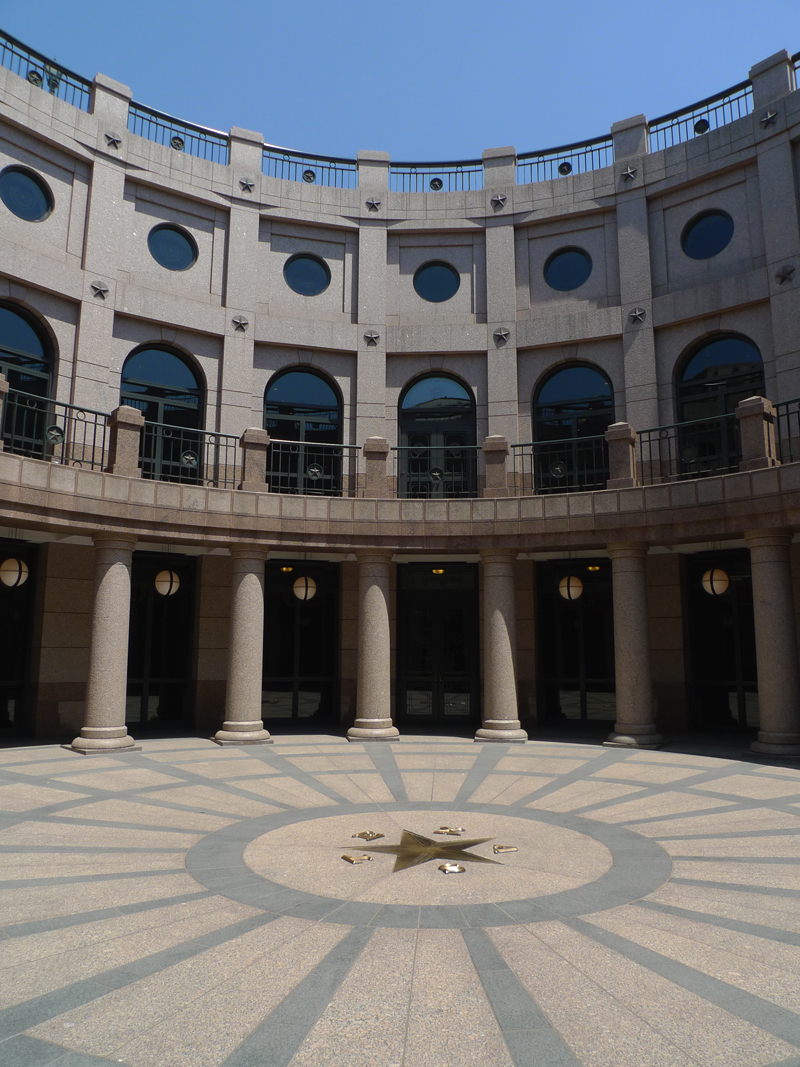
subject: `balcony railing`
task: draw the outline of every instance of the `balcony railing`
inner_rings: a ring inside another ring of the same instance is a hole
[[[609,135],[584,142],[579,142],[538,152],[529,152],[517,156],[517,184],[526,184],[584,173],[611,166],[614,161],[613,140]]]
[[[36,51],[29,48],[8,34],[0,32],[0,65],[61,100],[84,111],[89,111],[92,83],[52,60],[49,60]]]
[[[266,481],[270,492],[286,494],[324,496],[357,496],[357,465],[360,448],[356,446],[278,440],[270,439],[266,463]]]
[[[358,173],[356,161],[351,159],[300,154],[271,145],[264,145],[262,159],[262,172],[269,177],[297,181],[329,187],[348,189],[355,189],[358,185]]]
[[[10,389],[3,405],[2,437],[5,451],[15,454],[86,469],[103,470],[107,461],[108,414]]]
[[[142,432],[140,450],[140,467],[144,478],[161,481],[233,489],[241,480],[241,462],[238,452],[239,440],[236,436],[145,421]]]
[[[393,460],[393,475],[396,481],[398,498],[408,499],[467,498],[478,497],[478,459],[482,454],[482,446],[448,445],[426,447],[414,446],[393,447],[391,451]]]
[[[648,125],[650,151],[655,152],[692,139],[728,124],[752,112],[753,108],[752,84],[746,81],[688,107],[653,120]]]
[[[451,192],[484,189],[484,173],[482,160],[468,160],[451,162],[429,163],[396,162],[390,165],[389,178],[389,187],[391,191],[416,193],[429,192]]]
[[[229,158],[229,146],[228,135],[223,132],[188,123],[140,104],[131,103],[128,118],[128,127],[129,131],[146,139],[184,153],[216,163],[227,165]]]
[[[605,489],[609,473],[607,443],[604,436],[596,436],[512,445],[514,472],[514,492],[516,496],[581,492]]]
[[[778,458],[782,464],[800,460],[800,398],[775,404],[775,439]]]
[[[734,413],[722,416],[654,428],[638,432],[637,453],[637,473],[640,484],[645,485],[704,477],[738,470],[741,454],[739,421]]]

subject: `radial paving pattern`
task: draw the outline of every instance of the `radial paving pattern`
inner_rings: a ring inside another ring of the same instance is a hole
[[[480,746],[456,737],[359,746],[335,737],[278,737],[274,746],[227,750],[200,739],[145,741],[141,752],[85,759],[51,746],[0,752],[0,1065],[14,1067],[124,1063],[137,1067],[329,1067],[458,1067],[743,1067],[800,1066],[800,770],[667,751],[638,753],[561,743]],[[393,873],[395,855],[378,851],[358,865],[341,860],[376,845],[399,845],[403,828],[446,843],[459,840],[434,834],[443,825],[464,827],[463,839],[490,838],[468,850],[495,863],[464,862],[464,874],[444,875],[437,859]],[[367,828],[385,835],[371,843],[351,836]],[[494,844],[515,845],[519,852],[495,854]]]

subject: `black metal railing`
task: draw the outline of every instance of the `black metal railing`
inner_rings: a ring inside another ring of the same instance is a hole
[[[389,187],[392,192],[450,192],[484,189],[484,173],[482,160],[461,161],[432,163],[416,162],[398,162],[390,164],[389,177]]]
[[[141,440],[139,461],[143,477],[154,480],[232,489],[241,481],[241,461],[238,454],[239,440],[236,436],[152,422],[144,423]]]
[[[783,463],[794,462],[800,460],[800,398],[775,404],[775,440],[778,459]]]
[[[225,165],[229,162],[229,141],[226,133],[186,122],[140,104],[131,103],[128,116],[128,130],[132,133],[154,142],[202,159]]]
[[[704,134],[728,124],[752,112],[753,108],[752,84],[746,81],[688,107],[653,120],[648,124],[649,146],[651,152],[662,150]]]
[[[94,410],[51,400],[16,390],[9,390],[4,403],[2,437],[5,451],[15,454],[86,469],[103,470],[107,462],[108,414]]]
[[[92,83],[52,60],[48,59],[4,32],[0,31],[0,65],[61,100],[84,111],[89,111]]]
[[[327,496],[357,496],[357,465],[360,448],[356,446],[277,440],[271,438],[267,454],[266,481],[270,491],[285,494]]]
[[[356,161],[351,159],[301,154],[270,145],[264,145],[262,159],[262,172],[270,177],[336,188],[355,189],[358,185],[358,171]]]
[[[610,135],[537,152],[528,152],[517,156],[517,184],[532,183],[596,170],[613,165],[614,159],[613,140]]]
[[[514,491],[516,496],[569,493],[605,489],[609,473],[607,443],[604,436],[595,436],[512,445],[514,469]]]
[[[483,451],[480,445],[470,446],[461,444],[434,446],[401,446],[392,448],[393,475],[396,480],[398,499],[470,498],[478,496],[478,460]]]
[[[640,484],[645,485],[703,477],[737,470],[741,457],[740,427],[737,416],[733,413],[712,418],[674,424],[640,431],[637,440],[637,474]]]

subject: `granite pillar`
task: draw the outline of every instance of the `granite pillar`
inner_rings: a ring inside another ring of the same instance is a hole
[[[516,681],[516,649],[515,550],[487,549],[481,552],[483,571],[483,647],[484,681],[483,722],[474,739],[481,741],[521,743],[527,741],[527,733],[520,727]]]
[[[346,732],[350,741],[387,741],[400,735],[391,718],[391,704],[390,637],[389,614],[391,552],[383,550],[366,550],[357,552],[359,579],[358,659],[357,672],[357,703],[355,724]]]

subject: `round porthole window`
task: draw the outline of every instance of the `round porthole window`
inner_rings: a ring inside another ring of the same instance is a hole
[[[690,220],[684,229],[681,238],[681,247],[688,257],[698,260],[708,259],[717,255],[727,247],[733,235],[734,223],[730,215],[720,210],[713,210],[701,214]]]
[[[429,262],[420,267],[415,273],[413,281],[414,288],[418,295],[429,302],[443,302],[452,298],[460,287],[460,277],[457,271],[449,264],[444,262]]]
[[[194,239],[185,231],[175,226],[167,224],[155,226],[150,232],[148,238],[148,247],[153,258],[164,268],[174,271],[183,271],[192,267],[198,259],[198,250]]]
[[[304,296],[315,296],[320,294],[328,288],[331,280],[330,270],[325,262],[315,256],[307,254],[300,254],[291,257],[285,264],[283,273],[286,283],[294,292]]]
[[[53,210],[54,202],[50,189],[38,175],[26,169],[12,166],[5,169],[0,174],[0,198],[8,209],[16,216],[26,221],[37,222],[45,220]]]
[[[571,291],[583,285],[588,279],[592,270],[592,261],[587,252],[577,248],[568,248],[559,250],[551,255],[545,263],[544,272],[544,277],[548,286],[559,291]]]

